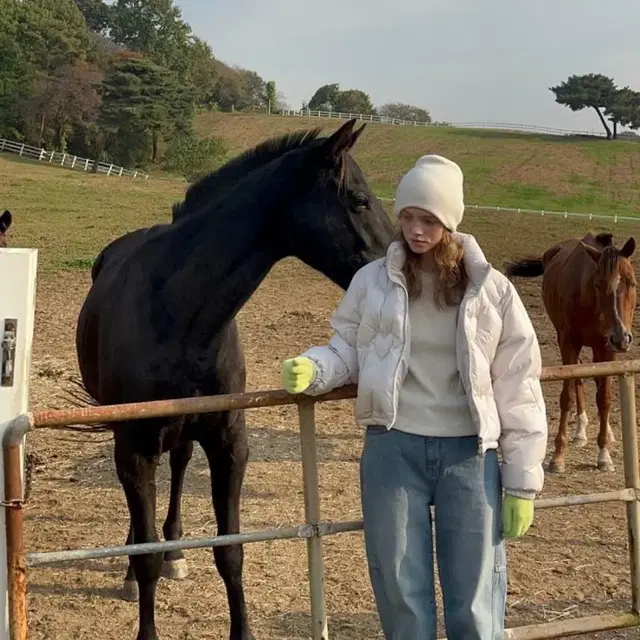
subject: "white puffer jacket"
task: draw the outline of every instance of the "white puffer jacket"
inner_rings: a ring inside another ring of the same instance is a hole
[[[475,238],[469,234],[453,233],[454,237],[463,244],[465,265],[469,276],[469,286],[461,303],[457,332],[457,363],[479,437],[481,452],[499,446],[502,454],[502,482],[506,491],[519,497],[532,498],[543,488],[544,473],[542,466],[547,444],[547,421],[545,404],[540,383],[541,355],[535,331],[523,304],[511,282],[489,264]],[[305,393],[318,395],[349,383],[358,383],[358,394],[355,404],[355,418],[361,424],[392,426],[396,418],[399,391],[407,371],[410,346],[410,332],[406,283],[402,270],[405,254],[401,242],[393,242],[386,256],[370,263],[357,272],[330,322],[335,332],[327,346],[314,347],[303,353],[317,365],[317,376]]]

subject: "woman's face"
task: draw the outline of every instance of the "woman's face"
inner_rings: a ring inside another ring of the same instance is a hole
[[[400,227],[404,237],[412,251],[418,254],[426,254],[438,245],[442,240],[444,233],[444,227],[440,221],[432,214],[426,210],[415,207],[409,207],[401,211],[399,218]]]

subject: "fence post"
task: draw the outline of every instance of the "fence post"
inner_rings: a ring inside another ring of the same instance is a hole
[[[640,491],[640,466],[638,456],[638,442],[636,418],[635,383],[635,374],[626,374],[619,376],[619,388],[621,408],[621,419],[623,443],[625,486]],[[626,503],[630,564],[632,600],[632,611],[637,615],[640,611],[640,503],[637,496],[636,500]]]
[[[27,640],[27,608],[26,601],[27,585],[23,535],[23,502],[24,496],[22,476],[23,464],[21,441],[3,448],[4,482],[4,496],[7,567],[7,574],[9,625],[9,640]]]
[[[0,606],[0,639],[26,640],[26,574],[22,536],[24,471],[25,443],[21,433],[11,440],[9,447],[5,448],[7,427],[28,410],[30,382],[30,367],[35,311],[35,299],[38,249],[9,248],[0,250],[0,273],[11,273],[13,277],[0,279],[0,332],[2,363],[0,381],[0,438],[4,451],[1,460],[2,465],[0,499],[0,591],[4,600]]]
[[[306,522],[314,527],[315,535],[307,539],[308,563],[310,590],[312,626],[312,640],[328,640],[328,635],[324,583],[324,568],[322,546],[322,540],[318,533],[317,528],[320,518],[316,439],[315,424],[315,402],[302,398],[298,406],[300,428]]]

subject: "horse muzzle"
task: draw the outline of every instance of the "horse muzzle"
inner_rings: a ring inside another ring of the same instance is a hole
[[[630,350],[633,339],[633,334],[629,331],[624,330],[620,332],[615,332],[609,335],[609,341],[614,350],[618,352],[627,352]]]

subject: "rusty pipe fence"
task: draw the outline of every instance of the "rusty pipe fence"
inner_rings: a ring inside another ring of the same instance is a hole
[[[273,391],[178,399],[53,411],[46,410],[27,413],[4,425],[2,438],[4,471],[10,634],[11,640],[25,640],[27,636],[26,600],[27,586],[27,568],[68,561],[140,554],[179,549],[203,548],[280,539],[306,539],[307,547],[311,613],[311,637],[315,640],[329,640],[325,602],[322,539],[326,535],[362,530],[362,521],[342,522],[321,522],[320,515],[315,418],[315,403],[355,398],[355,387],[348,386],[317,397],[291,395],[284,391]],[[71,425],[114,422],[124,420],[206,413],[232,409],[248,409],[297,403],[299,416],[306,524],[275,529],[202,538],[40,553],[25,553],[23,538],[23,494],[20,445],[28,432],[38,428],[61,429]],[[626,505],[631,581],[631,606],[629,611],[563,620],[508,629],[505,635],[506,640],[538,640],[615,629],[640,626],[640,471],[636,417],[635,374],[640,372],[640,360],[545,367],[541,381],[547,382],[578,378],[592,378],[616,375],[619,381],[625,488],[614,491],[535,500],[536,509],[563,507],[609,502],[622,502]]]

